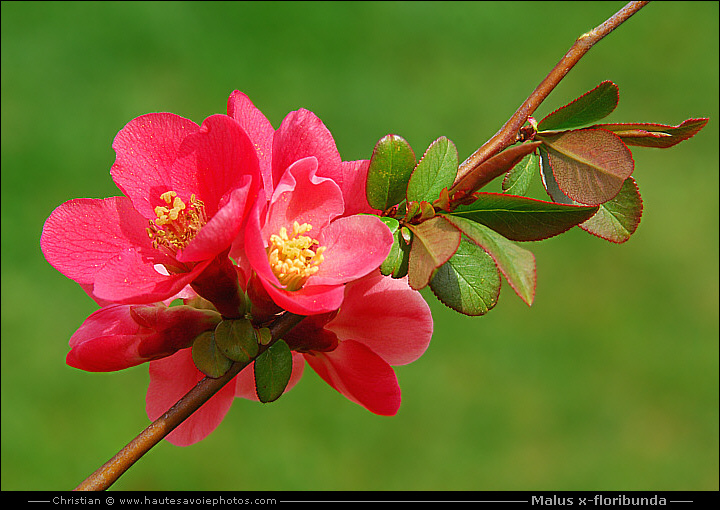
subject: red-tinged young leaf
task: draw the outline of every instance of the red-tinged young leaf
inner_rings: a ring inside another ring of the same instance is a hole
[[[233,362],[222,353],[215,342],[213,331],[207,331],[196,338],[192,347],[192,358],[195,365],[199,370],[209,377],[214,378],[218,378],[225,374],[231,366]]]
[[[569,131],[555,135],[538,137],[544,143],[555,179],[563,193],[578,202],[588,205],[597,205],[612,199],[620,190],[625,179],[631,175],[634,169],[634,162],[631,152],[617,135],[602,129],[583,129],[585,130]]]
[[[435,216],[436,213],[435,210],[431,204],[423,200],[420,204],[420,212],[421,210],[420,219],[421,221],[425,221]]]
[[[635,180],[629,176],[616,197],[605,203],[600,205],[597,213],[587,220],[579,225],[580,228],[596,236],[615,243],[622,243],[628,240],[638,227],[642,215],[643,205]],[[578,204],[561,192],[548,166],[546,153],[542,150],[541,165],[541,176],[548,195],[556,202],[566,204]]]
[[[487,226],[512,241],[537,241],[560,234],[589,218],[598,211],[598,206],[588,206],[566,205],[513,195],[497,193],[475,193],[476,200],[471,204],[458,206],[450,215],[469,219]]]
[[[450,188],[456,178],[459,162],[457,148],[448,138],[441,136],[430,145],[412,173],[407,186],[407,201],[426,201],[431,203],[439,197],[443,188]]]
[[[660,148],[668,148],[692,137],[700,131],[707,123],[709,119],[705,118],[699,118],[695,119],[688,119],[676,126],[649,123],[601,124],[591,127],[603,129],[613,132],[627,145]]]
[[[538,131],[555,131],[572,129],[588,125],[609,115],[616,107],[619,101],[619,89],[612,81],[603,81],[598,86],[566,105],[553,112],[541,120],[538,124]]]
[[[379,140],[374,149],[369,166],[366,184],[366,194],[369,205],[375,209],[384,210],[404,200],[408,180],[416,164],[416,157],[408,142],[398,135],[389,134]]]
[[[469,194],[483,187],[496,178],[510,170],[526,156],[536,150],[543,142],[535,141],[511,147],[492,157],[474,169],[460,180],[451,190],[451,194],[459,191],[463,191]]]
[[[622,243],[628,240],[637,229],[641,219],[643,207],[642,200],[635,180],[630,176],[625,182],[619,194],[611,200],[601,205],[597,213],[587,221],[578,226],[591,234],[615,243]]]
[[[530,306],[534,300],[536,285],[536,266],[534,254],[518,246],[484,225],[464,218],[448,215],[447,219],[473,242],[482,248],[490,255],[513,289],[524,302]]]
[[[530,153],[522,163],[512,168],[506,175],[502,183],[502,191],[509,194],[524,196],[528,193],[533,178],[539,171],[539,155],[536,153]]]
[[[432,203],[432,204],[435,209],[448,210],[450,209],[450,200],[448,188],[444,188],[441,190],[439,198]]]
[[[292,353],[286,342],[282,340],[278,340],[256,358],[254,365],[254,371],[256,386],[256,392],[259,400],[264,403],[272,402],[282,395],[290,379],[292,368]]]
[[[460,313],[471,316],[482,316],[495,306],[498,300],[501,285],[500,274],[491,256],[480,247],[463,235],[459,246],[455,254],[444,264],[437,271],[430,282],[431,289],[436,296],[443,304]]]
[[[426,287],[437,268],[449,260],[458,248],[461,236],[460,232],[443,217],[437,216],[418,225],[406,225],[413,232],[413,240],[410,251],[408,272],[409,278],[408,283],[415,291]]]

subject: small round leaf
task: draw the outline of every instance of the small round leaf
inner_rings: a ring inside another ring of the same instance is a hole
[[[289,381],[292,370],[292,354],[288,345],[282,340],[278,340],[256,358],[254,365],[254,372],[256,384],[256,392],[260,401],[264,403],[272,402],[281,396],[285,389]]]
[[[257,354],[259,349],[254,329],[250,321],[246,319],[237,319],[235,320],[224,320],[215,328],[215,342],[222,353],[231,360],[243,363],[249,363]]]
[[[192,348],[192,357],[195,364],[198,369],[209,377],[214,378],[218,378],[225,374],[232,364],[232,360],[223,355],[215,342],[213,331],[206,331],[197,337],[194,342]]]

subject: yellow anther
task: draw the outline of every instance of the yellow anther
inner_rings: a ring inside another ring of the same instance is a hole
[[[273,272],[281,283],[288,290],[292,291],[300,289],[313,274],[317,273],[319,264],[324,260],[323,253],[326,248],[318,246],[318,241],[308,236],[302,235],[311,230],[312,226],[306,223],[302,225],[295,221],[290,235],[285,227],[280,228],[278,233],[270,236],[270,245],[267,249],[269,263]]]
[[[150,225],[147,229],[148,235],[152,239],[153,247],[158,248],[162,247],[169,250],[174,254],[180,249],[184,248],[195,236],[200,229],[207,221],[203,202],[196,199],[194,193],[191,197],[187,206],[175,191],[164,192],[160,197],[168,206],[156,206],[154,210],[157,218],[153,221],[149,221]]]

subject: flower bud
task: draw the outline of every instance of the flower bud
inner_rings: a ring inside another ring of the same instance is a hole
[[[119,370],[171,355],[181,349],[191,346],[195,338],[204,331],[211,330],[221,321],[219,313],[209,310],[201,310],[188,306],[167,307],[161,303],[149,305],[108,305],[91,314],[70,339],[70,350],[65,361],[71,366],[89,371],[112,371]]]

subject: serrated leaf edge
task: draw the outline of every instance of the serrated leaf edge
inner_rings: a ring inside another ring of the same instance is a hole
[[[613,85],[617,96],[617,100],[615,101],[615,105],[610,112],[601,118],[607,117],[609,115],[616,109],[619,102],[619,87],[615,83],[610,80],[603,80],[602,82],[592,89],[583,94],[572,101],[558,108],[546,116],[538,122],[538,129],[542,132],[542,123],[547,119],[554,115],[558,112],[568,107],[599,88],[604,84],[608,83]],[[564,131],[568,129],[557,129],[557,131]],[[575,129],[574,127],[569,129]],[[551,131],[555,131],[554,129]]]
[[[472,314],[461,311],[454,308],[443,301],[437,293],[431,284],[433,279],[432,276],[428,284],[428,285],[438,301],[446,307],[456,312],[466,316],[475,317],[479,317],[485,315],[496,306],[499,300],[502,283],[503,279],[501,276],[501,272],[497,266],[497,264],[493,258],[493,263],[494,263],[499,276],[499,282],[497,292],[492,307],[489,307],[487,311],[483,313],[477,314]],[[469,243],[473,241],[468,238]],[[493,257],[489,254],[488,254],[491,258]],[[446,263],[447,263],[451,260],[449,259]],[[480,248],[485,251],[481,246]],[[468,286],[472,288],[472,286]]]

